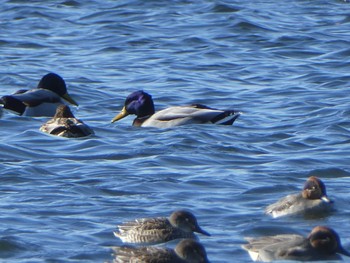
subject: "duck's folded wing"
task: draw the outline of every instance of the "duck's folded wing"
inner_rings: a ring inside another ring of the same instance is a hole
[[[270,236],[266,236],[258,238],[253,238],[251,237],[245,238],[248,242],[248,244],[243,245],[243,248],[247,250],[251,250],[258,251],[265,248],[272,247],[277,244],[281,245],[283,243],[288,243],[292,242],[293,244],[302,242],[304,239],[303,237],[299,235],[287,234],[282,234],[280,235]]]
[[[68,118],[58,118],[56,119],[52,119],[43,124],[40,128],[41,131],[47,133],[55,135],[61,134],[60,133],[67,129]]]
[[[137,219],[133,221],[126,222],[121,225],[118,225],[118,229],[114,233],[115,236],[119,238],[126,243],[136,243],[153,244],[168,241],[168,236],[171,236],[172,230],[173,229],[167,219],[163,217],[157,218],[147,218]]]
[[[160,228],[164,228],[168,223],[167,219],[164,217],[157,217],[153,218],[142,218],[131,221],[126,222],[122,223],[124,224],[118,225],[120,232],[126,232],[133,229],[147,229]]]
[[[141,247],[123,246],[121,247],[113,247],[114,253],[115,254],[114,263],[119,263],[142,262],[178,262],[176,260],[177,258],[175,254],[172,250],[166,248],[154,247]]]
[[[270,205],[266,207],[265,212],[267,214],[271,214],[275,217],[278,217],[280,212],[281,213],[289,209],[291,209],[292,206],[296,204],[301,197],[301,195],[299,194],[291,194],[293,195],[289,195]]]
[[[40,130],[43,132],[54,135],[66,137],[81,137],[88,136],[94,134],[93,130],[88,126],[78,119],[74,118],[59,118],[55,119],[51,119],[46,123],[41,126]]]
[[[267,236],[259,238],[247,238],[248,244],[241,246],[248,251],[253,261],[258,261],[269,262],[278,259],[288,258],[289,254],[295,252],[300,249],[305,242],[305,238],[298,235],[293,235],[287,234],[285,235]]]
[[[225,119],[228,118],[226,121],[233,119],[232,124],[235,119],[239,116],[239,113],[234,111],[226,111],[222,110],[214,109],[201,105],[195,104],[197,105],[171,107],[160,111],[152,115],[151,119],[161,121],[177,121],[179,125],[183,124],[198,123],[209,123],[226,124],[230,123],[225,123]]]
[[[61,102],[61,100],[59,96],[55,93],[49,90],[41,89],[35,89],[22,93],[10,95],[7,97],[11,97],[20,101],[27,106],[32,107],[38,106],[39,105],[43,103],[56,103]]]

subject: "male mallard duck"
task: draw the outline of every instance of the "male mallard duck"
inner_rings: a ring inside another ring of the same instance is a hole
[[[188,124],[199,124],[210,123],[226,125],[232,125],[241,113],[231,110],[221,110],[210,108],[201,104],[197,104],[186,106],[180,106],[170,107],[155,113],[154,104],[151,95],[143,91],[136,91],[128,96],[125,101],[125,105],[120,113],[112,119],[112,123],[121,119],[128,115],[133,114],[137,116],[133,123],[134,126],[166,128]]]
[[[310,176],[307,180],[301,193],[293,194],[287,196],[281,199],[275,203],[268,206],[265,211],[268,214],[272,215],[274,218],[289,215],[302,214],[307,215],[315,213],[329,212],[333,207],[333,203],[327,196],[326,192],[326,188],[323,182],[318,178],[314,176]]]
[[[7,109],[16,113],[20,115],[36,117],[43,116],[52,117],[55,113],[57,106],[63,103],[61,99],[62,98],[66,100],[72,104],[78,106],[77,102],[71,98],[67,91],[66,84],[62,77],[54,73],[50,73],[44,76],[43,76],[38,85],[37,88],[29,90],[20,90],[15,93],[11,95],[7,95],[0,98],[0,104],[2,104],[4,109]]]
[[[57,107],[55,116],[51,119],[41,126],[40,131],[53,135],[64,137],[72,138],[83,137],[88,136],[94,134],[93,130],[85,124],[80,120],[75,118],[69,107],[66,105],[61,105]]]
[[[126,263],[135,262],[150,263],[154,262],[159,263],[209,263],[207,256],[206,251],[203,245],[198,242],[191,239],[183,239],[176,245],[175,249],[164,248],[151,246],[147,247],[130,247],[132,246],[114,247],[115,256],[114,263]]]
[[[243,249],[247,250],[253,261],[257,261],[268,262],[276,260],[316,261],[323,260],[338,260],[342,258],[337,253],[350,256],[350,253],[342,247],[338,234],[331,228],[323,226],[316,226],[311,232],[307,238],[299,235],[287,234],[272,236],[267,236],[259,238],[247,238],[248,244],[242,245]]]
[[[114,232],[115,236],[120,238],[124,243],[141,243],[154,244],[161,243],[180,238],[188,238],[197,239],[193,232],[200,233],[207,236],[211,235],[199,227],[196,217],[190,212],[182,210],[177,210],[171,214],[169,218],[164,217],[148,218],[137,219],[134,221],[127,222],[119,226],[118,227],[118,231]]]

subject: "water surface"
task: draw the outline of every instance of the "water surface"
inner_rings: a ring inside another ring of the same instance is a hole
[[[93,128],[97,134],[91,138],[70,140],[44,135],[38,128],[48,119],[20,117],[4,111],[0,121],[0,168],[1,214],[0,257],[2,262],[103,262],[112,260],[110,247],[122,244],[112,233],[118,223],[140,217],[167,216],[175,209],[186,208],[196,215],[202,228],[211,233],[212,237],[200,237],[212,262],[251,262],[246,252],[240,248],[245,236],[287,233],[307,234],[315,225],[329,225],[340,233],[345,248],[350,249],[349,211],[350,153],[349,89],[350,75],[350,19],[348,2],[334,0],[250,1],[192,1],[188,0],[164,1],[37,1],[5,0],[1,2],[0,39],[0,69],[1,95],[10,94],[18,89],[35,87],[42,76],[49,72],[56,72],[66,80],[69,91],[81,106],[73,109],[75,115]],[[238,109],[244,113],[233,126],[187,126],[163,130],[131,127],[132,116],[111,125],[110,121],[122,106],[127,95],[138,88],[152,94],[158,109],[173,105],[200,103],[213,107]],[[329,196],[335,200],[339,209],[327,217],[316,219],[294,218],[272,219],[263,214],[263,208],[286,194],[299,191],[308,176],[319,176],[326,184]]]

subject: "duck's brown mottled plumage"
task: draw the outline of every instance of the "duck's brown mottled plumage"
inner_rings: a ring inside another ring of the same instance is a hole
[[[197,232],[209,236],[210,234],[200,228],[194,215],[187,211],[179,210],[174,212],[173,212],[169,218],[164,217],[136,219],[136,220],[128,222],[118,226],[118,230],[114,232],[115,236],[119,238],[126,243],[139,243],[152,244],[161,243],[180,238],[191,238],[195,239],[196,237],[193,232]]]
[[[118,247],[113,248],[115,253],[114,263],[128,263],[132,262],[147,263],[209,263],[205,249],[201,244],[196,241],[189,239],[184,239],[178,243],[174,250],[173,249],[156,247],[132,247],[128,246]]]
[[[41,126],[40,131],[53,135],[70,138],[75,138],[88,136],[94,134],[93,130],[85,124],[80,120],[75,118],[69,107],[66,105],[61,105],[57,107],[55,116],[50,120]]]

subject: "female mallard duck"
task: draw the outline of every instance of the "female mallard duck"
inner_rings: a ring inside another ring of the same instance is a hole
[[[199,124],[210,123],[226,125],[232,125],[235,120],[239,117],[240,113],[232,110],[221,110],[210,108],[200,104],[196,104],[188,106],[180,106],[170,107],[155,113],[154,104],[151,95],[143,91],[135,91],[126,98],[124,107],[118,115],[112,119],[112,123],[121,119],[128,115],[133,114],[137,116],[133,122],[133,126],[151,127],[166,128],[188,124]]]
[[[343,248],[338,234],[331,228],[323,226],[316,226],[306,238],[300,235],[290,234],[286,234],[256,238],[247,238],[248,244],[242,245],[243,249],[247,250],[253,261],[257,261],[268,262],[278,260],[315,261],[328,260],[339,260],[342,258],[337,254],[342,254],[349,257],[350,253]]]
[[[67,105],[59,105],[57,109],[55,116],[50,120],[41,126],[40,131],[53,135],[64,137],[73,138],[83,137],[88,136],[94,134],[93,130],[85,124],[80,120],[75,118],[70,109]]]
[[[2,104],[4,109],[7,109],[15,113],[20,115],[36,117],[43,116],[51,117],[55,114],[57,106],[63,103],[61,98],[62,98],[74,105],[78,106],[77,102],[71,98],[67,91],[66,84],[62,77],[54,73],[50,73],[44,76],[43,76],[38,85],[37,88],[29,90],[20,90],[15,93],[11,95],[7,95],[0,98],[0,104]]]
[[[278,217],[290,215],[295,215],[302,214],[307,216],[309,215],[323,213],[331,211],[333,208],[333,202],[328,197],[326,193],[326,188],[323,182],[318,178],[314,176],[310,176],[305,183],[303,190],[299,193],[291,194],[284,197],[275,203],[270,205],[266,208],[265,212],[275,218]]]
[[[208,263],[209,261],[207,257],[206,251],[203,245],[198,242],[191,239],[183,239],[176,245],[175,249],[166,248],[150,246],[148,247],[133,247],[129,246],[115,247],[113,248],[115,255],[114,263],[124,263],[135,262],[150,263],[154,262],[161,263]]]
[[[182,238],[186,238],[197,239],[193,232],[200,233],[207,236],[211,235],[202,229],[200,227],[195,216],[191,212],[183,210],[177,210],[172,213],[169,218],[165,217],[147,218],[143,218],[130,221],[118,226],[118,230],[114,232],[114,235],[126,243],[132,243],[155,244],[167,242],[171,240]]]

